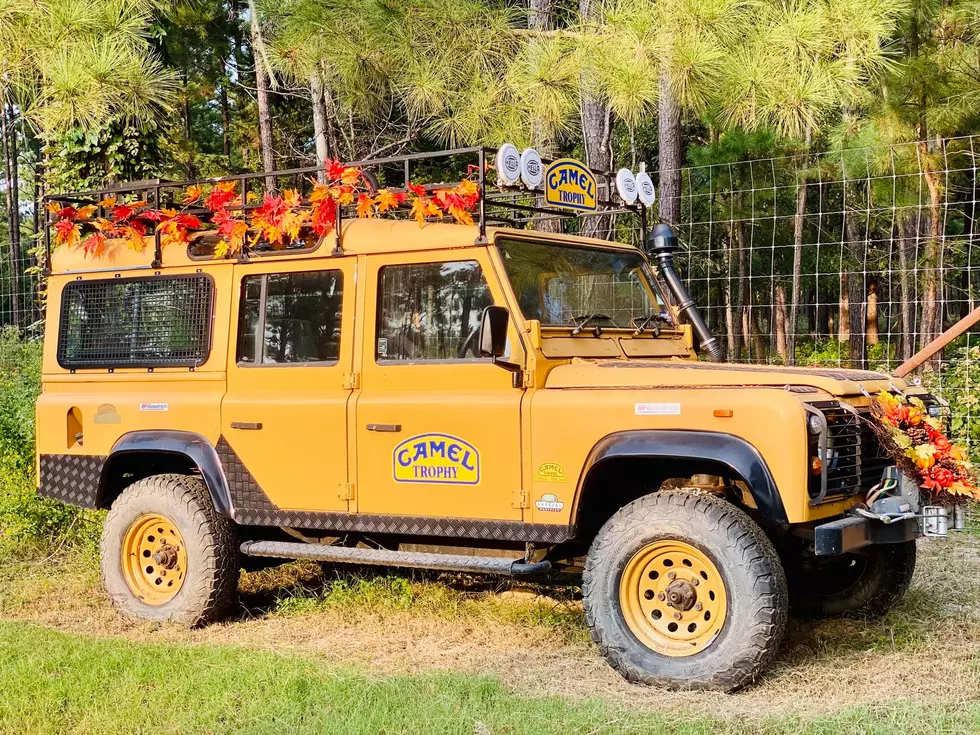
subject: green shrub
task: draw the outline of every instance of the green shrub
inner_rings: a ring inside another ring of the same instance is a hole
[[[36,495],[34,447],[35,423],[34,405],[40,390],[41,359],[42,347],[39,342],[21,341],[15,328],[5,327],[0,330],[0,546],[9,552],[12,547],[42,548],[54,544],[60,545],[91,544],[95,537],[94,515],[64,504],[42,498]]]

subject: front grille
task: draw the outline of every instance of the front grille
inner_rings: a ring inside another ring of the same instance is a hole
[[[861,436],[862,444],[861,467],[861,489],[866,491],[881,481],[883,471],[886,467],[894,464],[894,460],[889,457],[882,446],[870,425],[871,415],[869,409],[859,410],[861,418]]]
[[[809,404],[821,411],[826,419],[828,432],[826,454],[822,456],[826,473],[826,493],[810,491],[817,501],[830,496],[852,495],[860,490],[862,485],[861,461],[862,457],[862,433],[859,419],[853,410],[846,408],[836,401],[822,401]]]
[[[811,488],[812,502],[821,502],[825,497],[837,499],[869,490],[881,480],[883,469],[895,463],[886,453],[870,425],[870,409],[854,409],[835,401],[822,401],[808,404],[821,411],[826,419],[828,428],[828,447],[827,456],[823,457],[827,471],[827,484],[825,494],[820,494],[816,488]]]

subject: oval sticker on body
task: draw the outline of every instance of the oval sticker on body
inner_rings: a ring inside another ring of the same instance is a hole
[[[411,483],[458,484],[473,485],[478,484],[480,479],[480,458],[478,450],[471,444],[459,438],[444,434],[428,433],[409,438],[397,445],[393,451],[393,477],[396,482]]]

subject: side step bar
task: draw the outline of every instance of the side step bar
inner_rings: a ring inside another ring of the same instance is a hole
[[[499,574],[516,576],[541,574],[551,570],[551,563],[547,561],[531,563],[503,558],[415,552],[407,552],[379,549],[355,548],[311,543],[268,541],[246,541],[240,546],[241,553],[247,556],[295,559],[311,559],[321,561],[341,562],[462,572]]]

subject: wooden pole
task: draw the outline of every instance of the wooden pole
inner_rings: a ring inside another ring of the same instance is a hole
[[[980,307],[977,307],[947,330],[929,343],[897,368],[892,374],[898,377],[904,377],[930,359],[954,340],[980,321]]]

